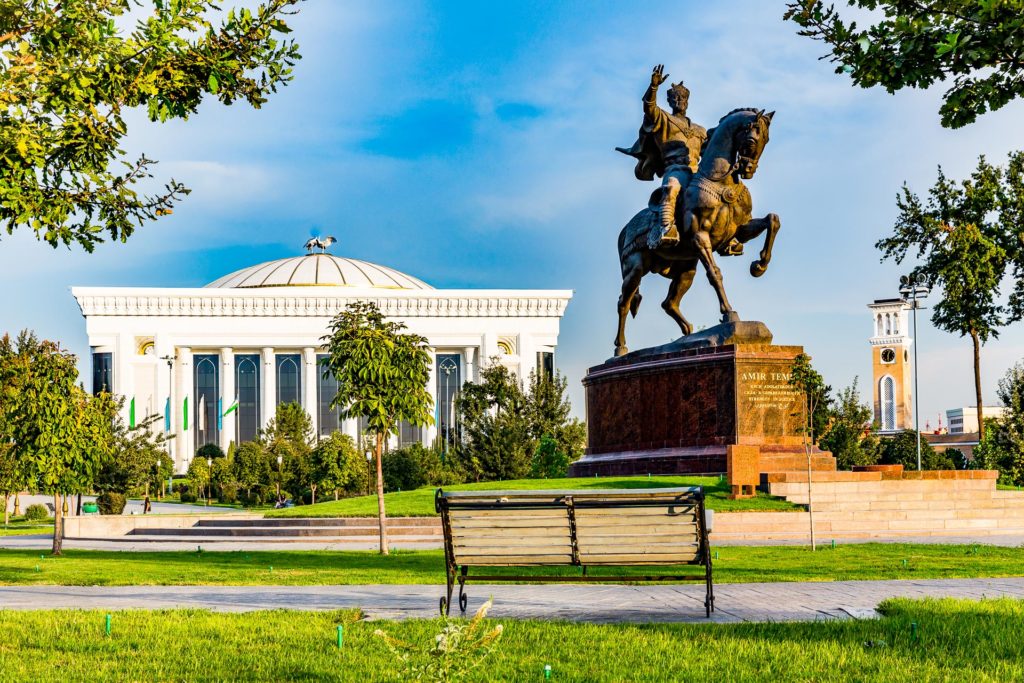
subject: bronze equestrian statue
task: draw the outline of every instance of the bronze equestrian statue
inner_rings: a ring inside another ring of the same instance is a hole
[[[769,128],[774,112],[745,108],[731,111],[702,137],[703,130],[685,116],[688,93],[681,83],[674,85],[670,97],[671,115],[658,108],[655,101],[657,88],[666,78],[660,65],[655,68],[644,101],[645,119],[637,143],[630,149],[618,149],[639,159],[635,173],[639,179],[652,179],[655,174],[663,176],[663,185],[652,194],[649,206],[637,213],[620,232],[618,244],[623,281],[618,304],[619,323],[615,344],[615,356],[626,354],[625,327],[627,312],[635,316],[641,300],[639,286],[644,274],[657,272],[670,280],[669,292],[661,307],[676,321],[685,337],[693,328],[679,310],[679,302],[692,283],[698,263],[702,264],[719,298],[722,322],[739,321],[739,316],[729,304],[714,253],[726,256],[741,255],[743,244],[767,232],[763,248],[749,269],[754,278],[764,274],[770,261],[774,239],[780,227],[779,217],[773,212],[760,219],[752,219],[752,200],[742,180],[752,178],[769,137]]]

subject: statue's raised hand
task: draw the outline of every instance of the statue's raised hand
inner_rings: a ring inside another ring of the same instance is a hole
[[[669,74],[664,74],[664,65],[659,64],[653,69],[651,77],[651,85],[653,88],[657,88],[669,78]]]

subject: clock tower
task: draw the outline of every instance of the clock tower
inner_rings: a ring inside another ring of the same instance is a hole
[[[872,351],[873,398],[874,418],[880,432],[887,433],[913,428],[913,405],[910,348],[913,341],[908,332],[908,305],[901,299],[881,299],[868,305],[872,315],[873,334],[869,341]]]

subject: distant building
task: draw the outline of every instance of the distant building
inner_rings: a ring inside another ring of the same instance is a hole
[[[898,299],[879,299],[868,305],[872,315],[873,334],[869,340],[872,350],[873,392],[874,419],[881,433],[891,433],[914,428],[910,348],[913,342],[908,333],[908,308],[904,300]]]
[[[963,407],[947,410],[946,412],[949,434],[978,433],[979,427],[976,407]],[[1004,416],[1006,409],[1001,406],[983,406],[983,419],[1000,419]]]
[[[92,353],[93,391],[107,390],[125,397],[124,418],[164,415],[163,429],[175,437],[169,444],[178,472],[185,472],[198,447],[214,443],[227,450],[230,444],[253,440],[274,416],[278,403],[297,402],[308,412],[317,437],[341,431],[358,439],[364,425],[355,419],[344,419],[330,404],[337,391],[336,379],[324,373],[321,364],[327,356],[322,339],[332,318],[352,302],[373,301],[384,315],[426,338],[431,356],[429,391],[435,403],[435,423],[424,428],[402,423],[395,445],[454,438],[457,428],[454,416],[454,400],[464,381],[479,381],[481,369],[494,358],[523,378],[533,372],[552,373],[560,321],[573,292],[560,290],[437,289],[413,277],[387,267],[324,253],[312,253],[258,264],[227,275],[206,286],[185,288],[113,287],[73,287],[72,292],[82,310]]]

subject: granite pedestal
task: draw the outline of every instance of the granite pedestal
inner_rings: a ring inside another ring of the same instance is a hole
[[[570,466],[570,476],[601,476],[659,474],[725,474],[730,446],[756,447],[759,473],[807,468],[802,435],[803,413],[799,393],[788,383],[794,360],[803,351],[802,347],[773,345],[770,331],[760,322],[726,323],[666,345],[632,353],[590,368],[583,382],[586,390],[588,446],[585,456]],[[834,459],[828,454],[815,450],[814,470],[835,470]]]

